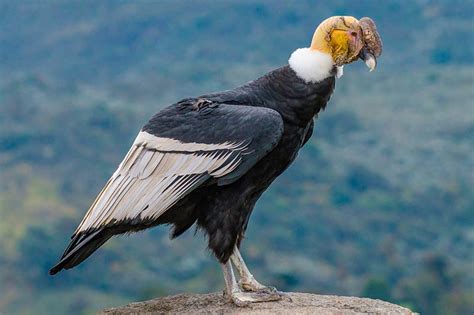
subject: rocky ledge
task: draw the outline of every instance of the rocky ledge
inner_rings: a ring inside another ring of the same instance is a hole
[[[317,314],[322,315],[385,314],[396,315],[400,314],[407,315],[415,314],[408,309],[400,306],[379,300],[364,298],[323,295],[310,294],[306,293],[286,293],[283,299],[276,302],[254,303],[244,307],[238,307],[224,299],[222,293],[212,293],[210,294],[182,294],[158,298],[146,301],[133,303],[120,307],[104,310],[102,314],[112,315],[125,314],[260,314]]]

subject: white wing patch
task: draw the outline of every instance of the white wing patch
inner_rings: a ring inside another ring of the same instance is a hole
[[[217,144],[189,143],[184,143],[178,140],[166,138],[157,137],[142,130],[138,135],[133,145],[142,145],[147,148],[162,151],[174,151],[185,152],[206,151],[223,150],[227,149],[231,150],[241,147],[243,142],[237,143],[225,142],[221,144]]]
[[[177,140],[157,137],[141,130],[126,156],[93,203],[75,232],[76,233],[130,219],[146,220],[155,220],[189,192],[197,182],[210,176],[218,178],[230,173],[241,163],[242,156],[247,148],[247,144],[226,142],[221,144],[186,143]]]

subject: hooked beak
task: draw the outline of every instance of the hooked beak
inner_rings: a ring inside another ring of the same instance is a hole
[[[373,54],[368,51],[366,47],[365,47],[360,51],[359,58],[363,60],[369,69],[369,72],[372,72],[376,67],[377,63],[376,58]]]

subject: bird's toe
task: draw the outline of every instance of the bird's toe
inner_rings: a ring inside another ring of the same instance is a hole
[[[276,291],[261,290],[254,292],[233,292],[231,298],[234,304],[241,307],[249,305],[251,303],[255,303],[275,301],[281,300],[282,296]]]
[[[259,283],[259,282],[252,278],[253,279],[247,279],[241,278],[238,283],[240,289],[246,292],[255,292],[264,290],[268,290],[269,287],[263,285]],[[273,290],[274,288],[276,292],[276,290],[274,287]]]

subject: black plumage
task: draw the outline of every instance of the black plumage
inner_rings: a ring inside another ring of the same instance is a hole
[[[167,145],[143,148],[136,156],[157,153],[183,160],[182,165],[189,165],[187,158],[209,158],[210,164],[219,159],[218,170],[182,174],[178,171],[162,191],[171,191],[177,196],[171,205],[156,217],[141,215],[152,205],[147,204],[132,217],[128,217],[112,209],[104,215],[90,210],[95,222],[82,224],[74,234],[59,263],[50,270],[51,274],[74,267],[85,259],[113,235],[143,229],[162,224],[173,224],[172,238],[179,236],[196,222],[198,227],[206,232],[209,242],[209,247],[221,263],[227,263],[235,245],[239,246],[248,224],[251,213],[257,200],[268,187],[295,159],[299,150],[310,137],[314,126],[313,118],[325,107],[334,89],[336,67],[325,80],[314,83],[305,82],[288,66],[284,66],[240,87],[231,90],[185,99],[160,111],[142,128],[143,132],[159,139],[174,139],[180,143],[175,149]],[[119,196],[121,187],[127,187],[127,182],[113,186]],[[229,149],[222,144],[230,144],[236,146]],[[192,146],[196,143],[210,146]],[[232,171],[224,172],[226,167]],[[148,193],[143,189],[142,194]]]

